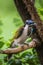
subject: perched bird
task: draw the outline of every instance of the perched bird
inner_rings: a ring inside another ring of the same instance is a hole
[[[36,32],[36,23],[35,23],[31,20],[26,20],[25,26],[23,28],[19,29],[17,33],[18,33],[18,35],[13,42],[11,46],[12,47],[16,47],[18,44],[18,46],[23,44],[28,37],[28,35],[33,34]],[[16,33],[16,35],[17,35],[17,34]]]
[[[35,26],[36,24],[31,20],[26,20],[26,22],[24,26],[19,29],[15,35],[18,35],[14,37],[14,41],[12,42],[10,46],[11,48],[15,48],[17,46],[22,45],[22,47],[25,41],[28,37],[28,35],[33,34],[34,33],[36,29]],[[12,54],[10,54],[9,53],[8,58],[11,58]]]

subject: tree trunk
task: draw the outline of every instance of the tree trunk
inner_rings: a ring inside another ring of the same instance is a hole
[[[35,48],[38,54],[41,64],[42,65],[43,65],[43,25],[41,20],[37,12],[36,13],[36,8],[34,7],[34,3],[30,1],[34,1],[32,0],[14,0],[15,3],[18,11],[20,15],[21,16],[24,23],[26,23],[24,22],[28,19],[30,19],[35,20],[33,21],[37,23],[37,28],[40,39],[41,45],[39,45],[39,46]]]

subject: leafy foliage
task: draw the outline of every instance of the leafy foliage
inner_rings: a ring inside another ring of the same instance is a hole
[[[39,65],[39,62],[36,51],[34,50],[36,49],[32,50],[34,49],[30,50],[34,52],[32,54],[29,50],[18,54],[13,55],[13,57],[8,61],[7,65],[11,64],[9,65],[15,65],[13,64],[18,65]]]

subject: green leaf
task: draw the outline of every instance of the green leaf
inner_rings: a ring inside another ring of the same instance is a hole
[[[1,58],[0,61],[0,65],[2,65],[3,64]]]
[[[0,41],[0,48],[2,48],[4,44],[4,42],[2,41]]]

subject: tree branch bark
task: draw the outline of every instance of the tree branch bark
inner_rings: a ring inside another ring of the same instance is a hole
[[[37,23],[37,29],[39,33],[40,38],[41,36],[42,42],[43,40],[43,24],[41,23],[43,23],[38,14],[36,10],[36,8],[35,8],[33,3],[31,3],[31,0],[25,1],[27,0],[23,0],[23,1],[25,4],[27,8],[27,10],[30,14],[32,18],[34,21],[35,22]]]
[[[36,8],[34,7],[34,4],[31,2],[31,0],[14,0],[15,4],[16,4],[16,6],[22,18],[24,23],[27,19],[31,19],[34,20],[34,22],[36,22],[37,23],[37,30],[38,30],[39,37],[40,36],[43,42],[43,23],[39,16],[38,13],[37,13]],[[32,1],[33,1],[33,0]]]
[[[22,46],[17,47],[19,48],[9,48],[5,50],[1,50],[0,53],[5,54],[15,54],[23,51],[31,48],[35,48],[37,46],[38,42],[36,39],[33,39],[29,44],[25,44]]]

